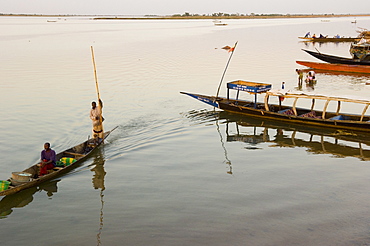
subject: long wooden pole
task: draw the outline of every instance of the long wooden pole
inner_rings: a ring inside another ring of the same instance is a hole
[[[236,46],[238,42],[236,42],[233,48],[232,46],[232,49],[234,50],[232,50],[227,63],[221,78],[221,81],[220,81],[216,95],[216,100],[219,94],[220,88],[224,77],[229,64],[233,54],[235,50]]]
[[[92,59],[94,70],[94,75],[96,87],[97,96],[98,98],[98,102],[101,112],[101,116],[99,120],[102,128],[103,133],[104,132],[103,128],[102,117],[102,108],[100,104],[100,95],[98,82],[96,66],[94,54],[93,46],[91,46]]]

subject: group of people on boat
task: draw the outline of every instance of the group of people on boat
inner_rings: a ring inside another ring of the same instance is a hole
[[[316,34],[313,34],[312,37],[310,32],[307,32],[304,37],[307,38],[328,38],[328,35],[325,36],[321,34],[317,37]],[[334,35],[333,38],[340,38],[342,37],[338,34],[336,35]]]
[[[94,140],[98,143],[102,141],[104,133],[103,132],[103,127],[102,122],[104,121],[104,117],[102,115],[103,102],[99,99],[99,104],[98,106],[94,100],[92,103],[92,107],[90,111],[90,118],[92,121],[92,135]],[[41,161],[38,163],[39,169],[38,177],[48,174],[48,170],[50,170],[56,167],[56,153],[50,146],[50,144],[51,143],[47,142],[44,144],[44,148],[41,152]]]

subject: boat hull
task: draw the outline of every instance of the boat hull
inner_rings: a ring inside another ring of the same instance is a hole
[[[370,66],[356,65],[337,64],[325,63],[321,63],[302,61],[296,61],[296,63],[301,65],[315,69],[321,70],[332,71],[346,72],[357,73],[370,74]]]
[[[219,97],[217,99],[219,109],[229,112],[241,114],[260,118],[264,119],[275,120],[286,122],[323,127],[327,127],[344,130],[349,130],[366,132],[370,132],[370,122],[364,121],[339,120],[312,118],[292,115],[288,115],[273,111],[267,111],[262,103],[258,103],[256,108],[254,108],[254,102],[250,101],[228,99]],[[193,97],[203,102],[214,99],[216,97],[211,96],[196,94],[181,92],[182,93]],[[268,106],[271,108],[279,108],[281,105],[272,105],[272,104]]]
[[[30,181],[17,186],[11,187],[6,190],[0,192],[0,196],[6,196],[14,194],[32,187],[36,187],[45,182],[53,179],[69,172],[73,169],[81,165],[91,154],[94,150],[100,146],[103,142],[98,143],[95,147],[91,148],[86,152],[87,144],[92,141],[91,139],[57,154],[57,160],[63,157],[72,157],[74,152],[75,156],[76,154],[81,157],[77,161],[67,166],[56,171],[54,171],[46,175],[40,177],[34,178]],[[37,164],[36,164],[24,170],[23,172],[28,172],[34,175],[36,170],[38,170]],[[108,137],[109,135],[114,129],[113,130],[106,132],[104,136],[104,139]]]
[[[370,66],[370,61],[365,61],[357,59],[348,58],[335,56],[324,54],[303,49],[302,50],[304,51],[318,59],[329,63],[337,64],[356,65],[361,65]]]
[[[358,41],[361,39],[359,38],[353,38],[349,37],[345,38],[316,38],[302,37],[298,37],[304,41],[311,42],[353,42]]]

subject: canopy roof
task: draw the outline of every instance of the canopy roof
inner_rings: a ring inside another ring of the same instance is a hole
[[[305,93],[297,91],[277,90],[271,90],[266,92],[267,95],[272,96],[279,96],[287,98],[299,98],[316,99],[330,101],[339,101],[356,103],[365,104],[370,104],[370,100],[356,97],[352,97],[332,96],[317,94]]]

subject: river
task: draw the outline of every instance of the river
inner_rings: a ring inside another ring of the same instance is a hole
[[[230,54],[221,47],[237,45],[222,83],[220,94],[225,95],[226,81],[241,80],[271,83],[277,89],[284,80],[287,89],[297,89],[296,60],[318,61],[300,49],[318,50],[323,53],[349,57],[349,43],[306,44],[297,39],[307,32],[327,35],[356,36],[358,28],[370,27],[370,17],[357,17],[357,23],[351,23],[352,18],[325,18],[225,20],[226,26],[215,26],[211,20],[96,20],[86,17],[0,17],[0,101],[2,109],[0,129],[1,177],[6,180],[14,171],[20,171],[37,162],[44,143],[49,141],[53,149],[58,152],[85,141],[91,133],[90,102],[97,99],[90,46],[94,48],[100,94],[104,104],[104,128],[108,130],[118,126],[101,148],[81,166],[65,176],[0,201],[0,238],[3,245],[273,245],[370,245],[370,193],[368,189],[370,181],[370,147],[365,136],[337,137],[320,130],[261,121],[218,111],[178,92],[184,91],[211,95],[215,94]],[[368,97],[370,75],[318,73],[315,88],[303,86],[302,91]]]

